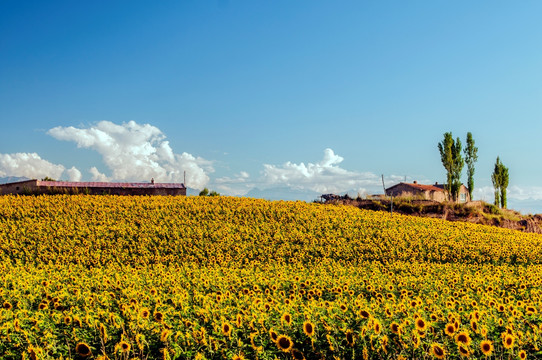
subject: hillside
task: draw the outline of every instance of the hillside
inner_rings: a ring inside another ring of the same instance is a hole
[[[476,201],[466,204],[441,203],[433,201],[423,200],[418,200],[407,198],[394,198],[393,203],[393,212],[401,214],[441,219],[451,221],[458,221],[484,225],[489,225],[526,232],[542,234],[542,215],[538,214],[534,215],[524,215],[516,211],[508,209],[500,209],[494,205],[479,201]],[[353,206],[361,209],[390,212],[390,200],[381,198],[375,199],[354,199],[344,196],[324,202],[329,205],[335,205],[339,204]]]
[[[542,281],[542,236],[488,226],[364,210],[352,207],[227,197],[63,196],[0,196],[0,353],[3,359],[217,359],[350,359],[481,358],[488,354],[495,358],[540,356],[539,319]]]

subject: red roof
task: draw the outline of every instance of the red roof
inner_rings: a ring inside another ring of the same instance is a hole
[[[434,185],[426,185],[414,183],[405,183],[405,184],[418,189],[428,191],[426,190],[433,191],[444,191],[444,189],[436,186]]]
[[[145,183],[113,182],[79,182],[57,181],[38,181],[36,185],[45,187],[84,188],[91,188],[95,187],[104,188],[185,188],[184,184],[180,183]]]
[[[416,183],[402,183],[404,182],[397,184],[389,188],[390,189],[394,187],[402,184],[419,190],[426,191],[437,191],[442,192],[446,191],[442,188],[434,185],[424,185]]]

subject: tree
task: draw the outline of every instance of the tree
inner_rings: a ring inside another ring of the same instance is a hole
[[[56,180],[47,176],[44,178],[40,180],[44,181],[56,181]]]
[[[474,163],[478,161],[477,153],[478,149],[475,145],[475,142],[472,136],[472,132],[467,132],[466,146],[464,150],[465,157],[465,161],[467,165],[467,175],[468,179],[467,182],[469,194],[470,199],[472,200],[473,196],[474,182],[474,178],[473,178],[475,171]]]
[[[502,164],[498,156],[496,162],[494,166],[494,171],[492,175],[492,181],[495,191],[495,200],[494,202],[496,206],[500,206],[502,208],[507,208],[507,188],[509,184],[509,169]]]
[[[457,202],[459,192],[461,187],[461,178],[462,170],[464,166],[464,161],[462,157],[461,152],[462,147],[460,139],[459,140],[459,136],[452,145],[452,155],[453,159],[452,170],[452,182],[451,191],[453,200]]]
[[[494,166],[494,171],[492,174],[491,179],[493,184],[494,190],[494,204],[495,206],[499,206],[500,202],[500,185],[501,181],[500,176],[500,160],[498,156],[496,162]]]
[[[454,141],[453,137],[451,132],[445,132],[443,141],[437,145],[441,156],[442,163],[447,173],[447,181],[446,188],[449,198],[451,196],[454,201],[456,200],[461,186],[461,173],[464,165],[464,161],[461,155],[461,151],[462,147],[460,139],[458,138]]]
[[[204,188],[201,192],[200,190],[199,196],[220,196],[220,194],[214,190],[210,191],[209,190],[208,188]]]
[[[501,204],[502,208],[506,209],[507,207],[507,188],[509,184],[509,169],[503,165],[501,164],[501,182],[500,186],[501,200]]]
[[[451,193],[452,175],[453,160],[452,147],[454,142],[451,131],[444,134],[444,138],[442,142],[438,144],[438,148],[441,156],[441,161],[447,173],[447,181],[445,186],[449,197]]]

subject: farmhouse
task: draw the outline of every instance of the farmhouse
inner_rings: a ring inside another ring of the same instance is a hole
[[[179,195],[186,196],[186,188],[184,184],[180,183],[156,183],[152,179],[150,183],[130,183],[100,182],[78,182],[56,181],[43,181],[34,179],[10,183],[0,185],[0,195],[15,194],[82,194],[105,195]]]
[[[386,189],[386,195],[397,197],[408,197],[417,198],[425,200],[431,200],[441,202],[448,200],[448,193],[444,184],[435,183],[434,185],[428,185],[418,184],[416,180],[412,183],[408,183],[402,182]],[[465,203],[471,201],[468,190],[462,183],[460,188],[458,202],[461,203]]]

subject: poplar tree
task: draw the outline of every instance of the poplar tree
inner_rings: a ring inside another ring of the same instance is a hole
[[[478,159],[477,153],[478,149],[475,145],[475,142],[472,136],[472,132],[467,132],[466,146],[464,150],[465,157],[465,161],[467,165],[467,178],[468,176],[467,182],[469,194],[470,199],[472,200],[472,196],[474,187],[474,178],[475,168],[474,164]]]
[[[452,184],[451,188],[453,201],[457,201],[459,192],[461,187],[461,178],[462,170],[464,166],[464,162],[463,158],[461,154],[462,146],[459,136],[452,145],[452,155],[453,159],[452,170]]]
[[[454,141],[453,137],[451,132],[445,132],[443,142],[438,143],[438,147],[441,157],[442,163],[447,173],[447,184],[445,185],[448,195],[448,199],[451,195],[454,201],[456,200],[461,186],[461,173],[464,165],[464,161],[461,154],[462,145],[460,139],[458,138]]]
[[[501,181],[500,176],[500,160],[498,156],[496,162],[494,166],[494,171],[492,174],[491,179],[493,184],[494,190],[494,205],[499,207],[500,205],[500,185]]]
[[[498,156],[496,162],[494,166],[494,171],[492,175],[492,181],[495,191],[495,199],[494,204],[503,208],[507,208],[507,188],[509,184],[509,169],[502,164]]]
[[[501,204],[502,208],[506,209],[507,207],[507,188],[509,184],[509,169],[503,165],[501,164],[501,182],[500,186]]]
[[[450,196],[451,192],[453,161],[453,154],[452,149],[454,141],[451,132],[446,132],[444,135],[444,140],[440,143],[438,143],[438,147],[441,157],[441,161],[446,171],[447,175],[447,179],[445,187],[446,188],[448,197]]]

